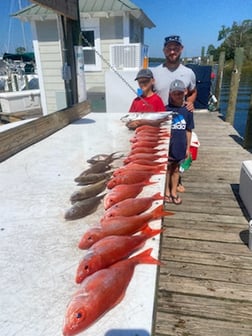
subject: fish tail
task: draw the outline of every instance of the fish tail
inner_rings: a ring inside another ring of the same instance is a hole
[[[141,231],[142,233],[146,238],[147,239],[155,236],[159,234],[165,230],[161,229],[153,229],[149,226],[148,225]]]
[[[160,205],[157,207],[151,212],[152,216],[153,219],[157,219],[165,216],[170,216],[174,214],[173,212],[165,211],[163,209],[163,205]]]
[[[149,181],[145,181],[141,183],[143,184],[141,185],[145,186],[155,184],[158,182]]]
[[[165,164],[160,164],[159,166],[161,170],[166,170],[166,166],[168,165]]]
[[[142,264],[140,263],[147,264],[152,264],[161,265],[161,262],[158,260],[154,258],[150,255],[153,249],[151,248],[150,248],[131,258],[136,264]]]
[[[158,192],[151,197],[153,201],[156,200],[163,200],[164,199],[164,195],[163,197],[160,192]]]

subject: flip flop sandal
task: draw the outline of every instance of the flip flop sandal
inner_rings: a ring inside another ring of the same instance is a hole
[[[183,202],[182,201],[181,199],[178,195],[176,196],[172,196],[171,194],[172,201],[174,204],[179,205]]]
[[[173,203],[173,199],[171,195],[165,195],[164,198],[164,202],[167,203]]]

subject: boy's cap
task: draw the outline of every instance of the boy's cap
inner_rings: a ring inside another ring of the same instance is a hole
[[[179,91],[184,92],[186,88],[184,83],[180,80],[175,80],[171,83],[170,88],[169,92],[170,90],[170,92]]]
[[[153,74],[151,70],[149,69],[141,69],[137,74],[136,78],[134,79],[137,80],[141,78],[153,78]]]
[[[165,37],[164,46],[165,46],[169,43],[174,42],[172,43],[176,43],[182,46],[182,41],[180,37],[181,36],[175,35],[170,35],[172,36]]]

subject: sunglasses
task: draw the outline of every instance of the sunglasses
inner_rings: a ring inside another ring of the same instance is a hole
[[[143,85],[147,84],[152,80],[150,79],[141,79],[143,80],[138,80],[138,83],[139,85],[143,84]]]
[[[166,50],[168,50],[170,53],[171,51],[178,52],[182,49],[181,48],[180,46],[170,47],[167,45],[165,46]]]

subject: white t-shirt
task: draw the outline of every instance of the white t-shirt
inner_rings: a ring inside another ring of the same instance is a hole
[[[185,86],[190,90],[194,89],[196,85],[196,77],[193,71],[189,68],[181,64],[174,71],[170,70],[162,64],[161,65],[151,68],[155,81],[155,87],[156,91],[158,94],[162,99],[165,105],[169,104],[168,103],[168,100],[169,90],[171,82],[177,79],[178,79],[184,82]]]

